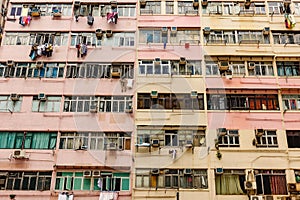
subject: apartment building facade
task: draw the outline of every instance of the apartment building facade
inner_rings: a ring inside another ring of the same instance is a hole
[[[300,18],[300,1],[146,1],[142,0],[94,1],[88,0],[78,1],[66,0],[47,3],[33,0],[12,0],[2,5],[4,9],[0,53],[0,113],[2,121],[0,128],[0,199],[47,199],[51,200],[76,199],[121,199],[202,199],[221,200],[300,199],[300,162],[299,157],[300,139],[299,116],[300,30],[298,23]]]

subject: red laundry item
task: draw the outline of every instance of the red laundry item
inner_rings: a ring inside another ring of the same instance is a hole
[[[28,17],[24,16],[22,18],[23,25],[24,23],[26,26],[27,22],[26,23],[27,19],[27,18]]]

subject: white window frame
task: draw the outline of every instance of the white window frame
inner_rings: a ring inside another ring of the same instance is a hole
[[[206,75],[211,76],[215,76],[220,75],[219,67],[217,63],[213,62],[205,62],[206,71]]]
[[[266,148],[278,147],[278,140],[276,130],[264,130],[264,134],[261,136],[256,136],[257,144],[256,146],[259,147],[268,147]]]
[[[10,99],[10,96],[2,96],[4,95],[0,96],[0,112],[20,112],[21,110],[22,101],[23,97],[21,95],[20,98],[18,101],[14,101]]]
[[[219,139],[219,147],[239,147],[240,145],[239,134],[239,130],[227,130],[227,134],[223,136],[219,136],[218,141]]]
[[[32,112],[58,112],[60,111],[60,107],[62,98],[61,96],[47,96],[47,99],[44,101],[39,100],[36,95],[33,99],[32,104]]]

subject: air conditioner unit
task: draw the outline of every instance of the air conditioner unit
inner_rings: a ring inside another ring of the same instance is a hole
[[[260,137],[264,134],[264,130],[262,129],[257,129],[255,130],[256,136]]]
[[[10,95],[10,99],[13,101],[17,101],[21,98],[20,97],[19,95],[15,93],[11,93]]]
[[[191,98],[197,98],[198,96],[198,92],[196,91],[191,91]]]
[[[103,36],[103,34],[102,29],[96,29],[95,33],[98,40],[99,38],[101,40]]]
[[[286,6],[290,4],[291,4],[291,0],[283,0],[284,5]]]
[[[296,193],[300,192],[300,183],[288,183],[288,191],[291,193]]]
[[[79,7],[81,5],[80,1],[75,1],[74,3],[74,7]]]
[[[253,195],[251,195],[250,198],[250,200],[264,200],[263,196]]]
[[[39,61],[37,61],[36,64],[36,68],[40,69],[44,67],[44,66],[43,62]]]
[[[158,58],[155,58],[153,62],[154,66],[160,66],[161,65],[161,61],[160,58],[156,57]]]
[[[225,128],[218,128],[218,132],[217,130],[218,136],[223,136],[227,134],[227,129]]]
[[[94,104],[90,105],[89,110],[89,111],[93,113],[97,112],[97,105]]]
[[[121,76],[121,71],[120,67],[115,67],[117,66],[113,67],[115,66],[112,67],[111,76],[114,78],[120,78]]]
[[[270,31],[270,27],[264,27],[263,31],[263,35],[269,35]]]
[[[232,71],[231,70],[227,70],[225,73],[226,79],[227,79],[231,80],[232,78]]]
[[[249,8],[251,4],[251,0],[245,0],[245,4],[244,4],[247,9],[248,9],[248,6]]]
[[[45,101],[47,99],[45,93],[39,93],[38,96],[38,100]]]
[[[13,158],[18,159],[22,159],[27,158],[26,155],[26,154],[25,150],[21,149],[17,150],[14,150],[13,153]]]
[[[146,4],[146,0],[140,0],[140,6],[141,8],[145,8]]]
[[[254,181],[244,181],[244,186],[246,190],[256,190],[257,188],[256,182]]]
[[[223,168],[216,168],[215,171],[216,174],[223,174]]]
[[[271,195],[266,195],[265,198],[265,200],[274,200],[274,197]]]
[[[12,60],[8,60],[7,62],[7,66],[10,67],[14,67],[15,65],[14,61]]]
[[[95,177],[100,177],[101,176],[101,172],[99,170],[95,170],[92,172],[92,176]]]
[[[193,141],[191,140],[187,140],[185,146],[185,147],[190,148],[193,146]]]
[[[159,139],[152,139],[152,147],[159,147]]]
[[[250,70],[254,70],[255,68],[255,63],[253,62],[249,62],[248,65],[248,69]]]
[[[229,62],[227,61],[219,61],[219,70],[222,71],[227,71],[229,68]]]
[[[92,176],[92,172],[89,170],[85,170],[87,171],[83,171],[83,177],[91,177]]]
[[[111,1],[110,3],[111,5],[112,10],[113,9],[117,7],[117,1]]]
[[[168,28],[166,27],[162,27],[162,33],[165,34],[168,32]]]
[[[209,35],[211,30],[210,27],[205,27],[203,30],[203,34],[205,35]]]
[[[112,30],[106,30],[106,37],[108,38],[112,37],[113,34]]]
[[[126,109],[125,107],[125,112],[128,113],[132,113],[133,111],[133,109],[131,105],[129,105]]]
[[[171,27],[171,35],[172,37],[176,37],[177,33],[177,27]]]
[[[187,62],[185,57],[180,57],[179,64],[180,65],[186,65]]]
[[[185,168],[183,172],[185,175],[189,175],[192,174],[192,169],[188,168],[186,170]]]
[[[151,172],[152,175],[159,175],[159,169],[152,169]]]
[[[157,98],[158,96],[158,92],[156,91],[151,91],[151,98]]]
[[[199,0],[194,0],[193,3],[194,10],[195,8],[196,10],[199,6]]]
[[[206,0],[202,0],[202,6],[204,7],[208,5],[208,1]]]
[[[111,142],[107,144],[107,149],[110,150],[116,150],[117,148],[117,143],[113,142]]]

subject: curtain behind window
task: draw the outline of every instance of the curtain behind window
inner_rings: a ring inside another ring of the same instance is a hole
[[[223,175],[217,175],[216,178],[216,194],[219,195],[238,195],[243,194],[243,192],[241,188],[239,179],[239,175],[236,175],[227,174]]]

